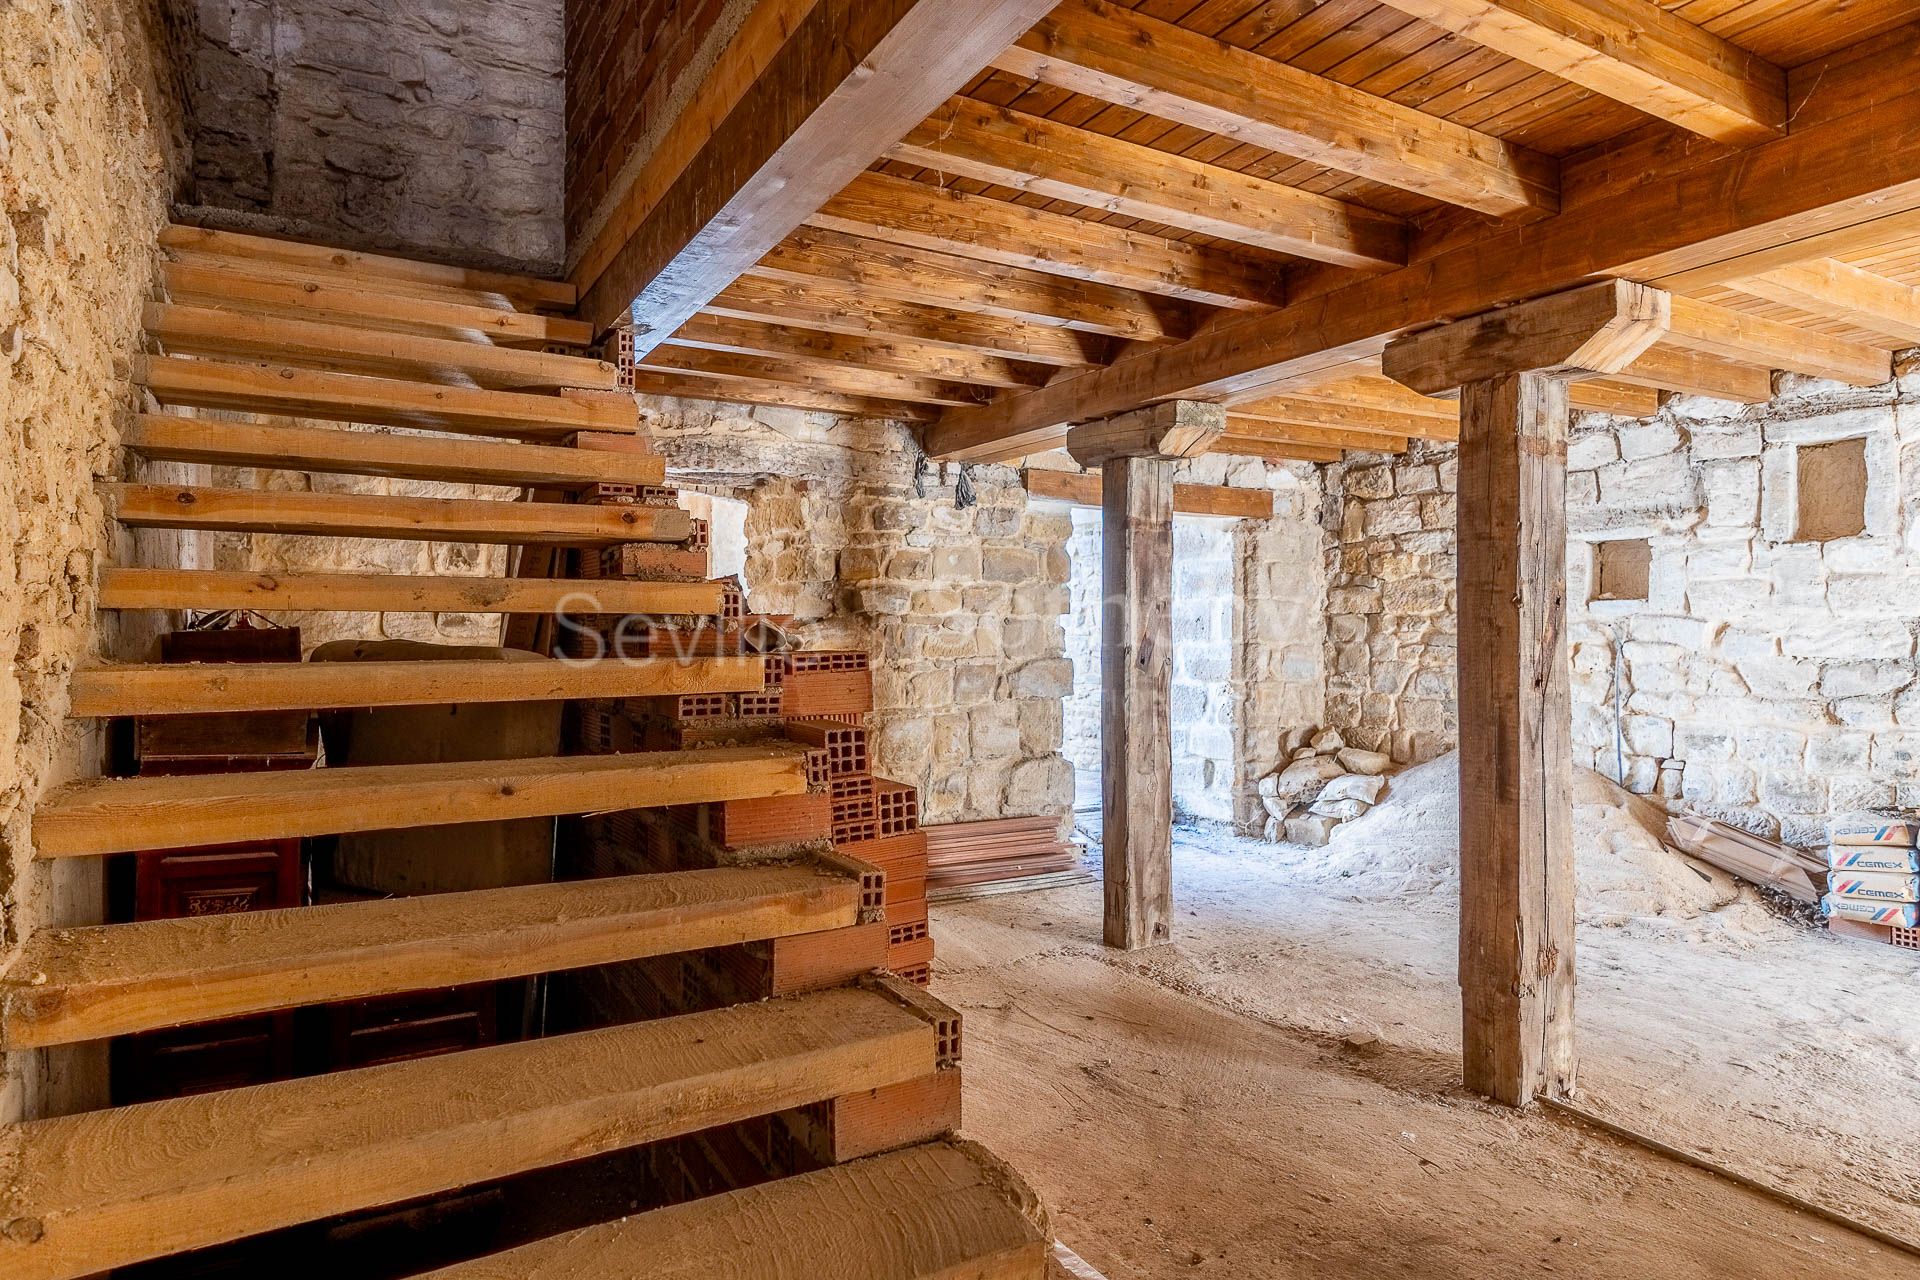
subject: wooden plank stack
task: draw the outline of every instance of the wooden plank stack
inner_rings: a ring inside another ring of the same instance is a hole
[[[930,890],[952,889],[1071,872],[1079,867],[1079,847],[1059,839],[1060,820],[1056,817],[1042,816],[935,825],[926,829],[928,852],[927,884]]]

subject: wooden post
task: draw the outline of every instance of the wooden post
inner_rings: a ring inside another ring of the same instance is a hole
[[[1101,466],[1103,525],[1102,736],[1104,939],[1108,946],[1131,950],[1170,941],[1172,905],[1171,868],[1171,629],[1173,470],[1178,460],[1204,452],[1225,429],[1225,412],[1221,407],[1190,402],[1172,402],[1072,429],[1067,448],[1083,466]]]
[[[1672,311],[1666,294],[1623,282],[1605,282],[1415,335],[1388,346],[1382,363],[1391,377],[1425,394],[1462,391],[1458,495],[1458,679],[1461,876],[1459,981],[1462,993],[1464,1078],[1469,1088],[1510,1106],[1571,1093],[1577,1072],[1573,1026],[1575,977],[1569,672],[1566,632],[1566,540],[1565,491],[1569,380],[1618,372],[1666,333]]]

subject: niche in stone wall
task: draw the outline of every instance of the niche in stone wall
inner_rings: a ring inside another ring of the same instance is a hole
[[[1651,541],[1645,538],[1625,538],[1599,542],[1594,545],[1594,566],[1590,601],[1647,601],[1650,596],[1652,561]]]
[[[1867,440],[1859,437],[1799,446],[1796,452],[1796,510],[1795,537],[1797,541],[1826,542],[1858,536],[1866,532],[1868,479]]]

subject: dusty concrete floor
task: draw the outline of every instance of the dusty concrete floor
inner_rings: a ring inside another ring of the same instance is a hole
[[[1126,957],[1100,949],[1096,885],[936,908],[936,992],[967,1016],[967,1130],[1024,1170],[1057,1213],[1061,1237],[1113,1280],[1197,1275],[1478,1277],[1530,1273],[1585,1277],[1920,1276],[1920,1260],[1550,1113],[1515,1114],[1471,1099],[1458,1088],[1451,904],[1334,901],[1290,873],[1272,848],[1186,831],[1175,856],[1179,935],[1173,945]],[[1815,936],[1723,940],[1665,923],[1581,930],[1585,1102],[1599,1113],[1897,1232],[1920,1236],[1920,1167],[1909,1146],[1920,1102],[1910,1045],[1867,1038],[1879,1052],[1809,1063],[1803,1034],[1779,1036],[1782,1019],[1817,1027],[1824,1010],[1804,1007],[1802,981],[1768,1009],[1764,966],[1813,960],[1842,975],[1865,968],[1875,986],[1913,975],[1915,956],[1887,957]],[[1719,956],[1728,984],[1723,991],[1661,979],[1684,947],[1689,972]],[[1829,1121],[1820,1090],[1847,1086],[1865,1089]]]

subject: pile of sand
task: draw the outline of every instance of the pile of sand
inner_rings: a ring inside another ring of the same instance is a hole
[[[1577,910],[1589,922],[1615,925],[1646,918],[1694,919],[1738,905],[1761,912],[1753,895],[1724,873],[1671,852],[1659,837],[1666,817],[1656,804],[1628,793],[1600,775],[1584,769],[1576,771],[1574,823]],[[1352,900],[1430,899],[1449,904],[1457,897],[1460,834],[1458,821],[1459,779],[1457,754],[1450,754],[1394,776],[1382,803],[1361,817],[1338,828],[1326,849],[1308,850],[1281,846],[1288,866],[1304,878],[1323,883],[1327,891]]]

